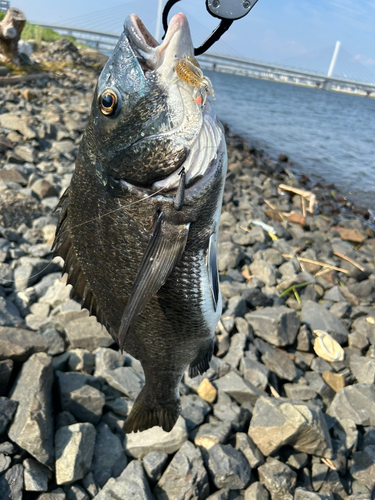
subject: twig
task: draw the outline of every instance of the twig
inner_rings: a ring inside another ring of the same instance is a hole
[[[321,262],[293,255],[286,254],[282,254],[283,257],[288,258],[295,258],[300,261],[303,262],[314,264],[333,270],[335,270],[343,273],[348,274],[348,271],[344,269]]]
[[[269,385],[270,391],[272,395],[276,398],[280,398],[281,397],[280,395],[272,385]]]
[[[336,471],[338,470],[336,466],[334,464],[330,459],[322,458],[321,457],[321,461],[326,465],[332,470]]]
[[[314,273],[314,277],[318,277],[323,275],[329,272],[331,272],[331,269],[326,269],[328,268],[324,269],[323,269],[318,272],[315,275]]]
[[[342,259],[347,261],[356,267],[361,271],[364,272],[365,270],[365,268],[357,263],[351,259],[338,252],[333,252],[334,254],[335,255]]]
[[[292,187],[284,184],[280,184],[279,186],[279,190],[287,191],[292,192],[304,198],[308,199],[309,203],[309,207],[308,210],[312,215],[314,212],[314,207],[316,203],[316,195],[312,192]]]
[[[244,230],[246,232],[250,232],[250,230],[241,226],[240,225],[240,229]]]
[[[265,199],[264,201],[269,208],[275,212],[277,212],[283,222],[285,219],[285,218],[281,212],[272,204],[267,200]]]
[[[305,198],[301,196],[302,206],[302,214],[305,219],[306,217],[306,211]]]

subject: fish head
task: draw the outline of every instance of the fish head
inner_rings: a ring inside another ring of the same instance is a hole
[[[171,19],[164,41],[159,45],[136,15],[132,14],[125,20],[123,33],[100,75],[95,92],[88,128],[86,133],[90,146],[90,156],[101,179],[109,177],[131,183],[137,186],[155,189],[156,183],[177,174],[191,154],[204,126],[205,115],[213,116],[213,108],[208,99],[203,105],[202,98],[198,98],[202,92],[207,92],[207,86],[198,87],[201,82],[206,83],[199,68],[195,69],[189,61],[193,60],[194,50],[187,18],[181,12]],[[178,72],[178,66],[181,61],[188,62],[182,65],[185,73]]]

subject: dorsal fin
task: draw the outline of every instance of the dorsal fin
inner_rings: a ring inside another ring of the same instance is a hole
[[[68,218],[69,188],[64,192],[55,210],[61,209],[54,242],[52,248],[54,252],[54,256],[60,256],[64,261],[63,274],[68,273],[67,283],[72,285],[71,297],[79,300],[82,308],[88,309],[90,316],[95,315],[98,321],[109,330],[104,317],[97,304],[97,301],[83,272],[74,248],[71,236]]]

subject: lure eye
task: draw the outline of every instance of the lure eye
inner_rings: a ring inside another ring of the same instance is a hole
[[[110,89],[105,90],[101,96],[99,104],[101,112],[106,116],[110,116],[115,114],[119,107],[120,101],[119,97],[117,93],[114,89],[108,88]]]

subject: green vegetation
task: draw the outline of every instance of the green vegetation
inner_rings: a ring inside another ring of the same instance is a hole
[[[5,13],[4,12],[0,12],[0,21],[5,17]]]

